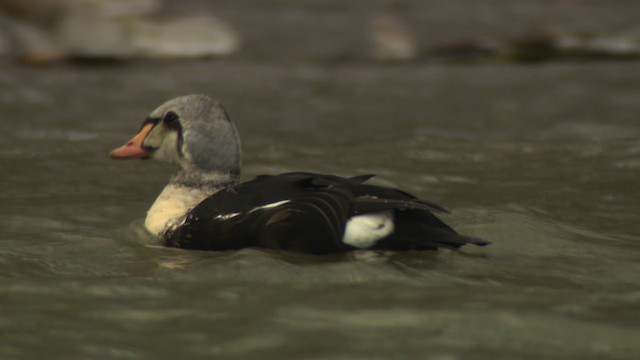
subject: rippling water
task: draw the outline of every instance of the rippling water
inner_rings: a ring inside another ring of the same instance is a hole
[[[335,359],[635,359],[640,357],[640,222],[640,131],[640,63],[562,64],[533,67],[502,65],[456,66],[438,65],[397,67],[248,64],[225,62],[185,62],[93,67],[22,68],[3,63],[0,75],[0,115],[5,128],[0,137],[0,163],[2,167],[0,262],[0,357],[10,359],[274,358]],[[235,252],[191,252],[150,246],[141,225],[145,212],[174,169],[154,162],[112,162],[107,153],[130,137],[150,110],[173,95],[208,93],[225,102],[244,139],[244,177],[302,169],[348,175],[377,173],[377,184],[397,186],[455,209],[446,219],[462,232],[492,240],[493,245],[484,249],[469,248],[457,253],[359,253],[322,257],[248,249]]]

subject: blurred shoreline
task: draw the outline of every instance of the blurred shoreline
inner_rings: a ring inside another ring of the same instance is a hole
[[[170,59],[228,57],[257,62],[304,62],[337,63],[347,62],[403,63],[439,61],[461,63],[485,61],[520,62],[619,60],[640,60],[640,26],[635,15],[640,13],[640,2],[625,0],[606,2],[594,0],[543,0],[534,2],[523,0],[446,1],[442,0],[367,1],[363,0],[337,1],[299,0],[265,1],[201,0],[34,0],[27,2],[16,0],[0,0],[0,57],[36,64],[73,60],[126,61],[136,59]]]

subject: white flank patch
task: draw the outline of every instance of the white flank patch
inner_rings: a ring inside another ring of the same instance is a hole
[[[386,211],[382,212],[372,213],[355,216],[349,219],[346,226],[342,241],[346,244],[357,248],[364,249],[372,247],[375,243],[391,234],[394,230],[393,215],[393,211]]]
[[[274,208],[276,207],[290,202],[292,200],[283,200],[281,201],[276,202],[268,204],[267,204],[257,207],[254,208],[249,211],[249,213],[253,213],[252,212],[261,210]]]
[[[228,220],[241,214],[239,213],[231,213],[229,214],[224,214],[218,215],[213,218],[215,220],[219,220],[223,221]]]
[[[284,200],[272,203],[271,203],[257,207],[254,208],[247,212],[247,214],[250,214],[256,211],[267,209],[275,208],[276,207],[287,203],[291,201],[289,200]],[[243,213],[231,213],[227,214],[221,214],[214,217],[213,219],[223,221],[228,220],[242,214]]]

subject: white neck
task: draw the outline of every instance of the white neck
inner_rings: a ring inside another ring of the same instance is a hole
[[[174,229],[182,224],[188,211],[212,194],[211,192],[203,189],[185,186],[178,184],[168,184],[155,201],[151,208],[148,210],[145,222],[145,228],[155,236],[162,236],[169,230]]]

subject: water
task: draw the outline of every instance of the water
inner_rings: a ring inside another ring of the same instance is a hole
[[[323,359],[636,359],[640,357],[640,226],[637,220],[640,209],[640,128],[638,124],[640,63],[550,64],[530,67],[504,64],[378,66],[374,64],[292,65],[238,61],[200,61],[173,63],[136,63],[113,66],[64,66],[25,68],[5,63],[0,66],[0,114],[4,130],[0,136],[1,192],[0,197],[0,359],[160,359],[164,358]],[[141,226],[144,214],[173,171],[171,166],[141,161],[117,162],[106,159],[109,151],[130,138],[148,112],[168,98],[189,93],[209,93],[226,104],[243,137],[245,179],[263,173],[303,170],[349,175],[378,173],[377,184],[397,186],[455,209],[446,220],[462,232],[491,240],[494,245],[457,252],[379,254],[368,252],[322,257],[248,249],[235,252],[193,252],[149,246]]]

